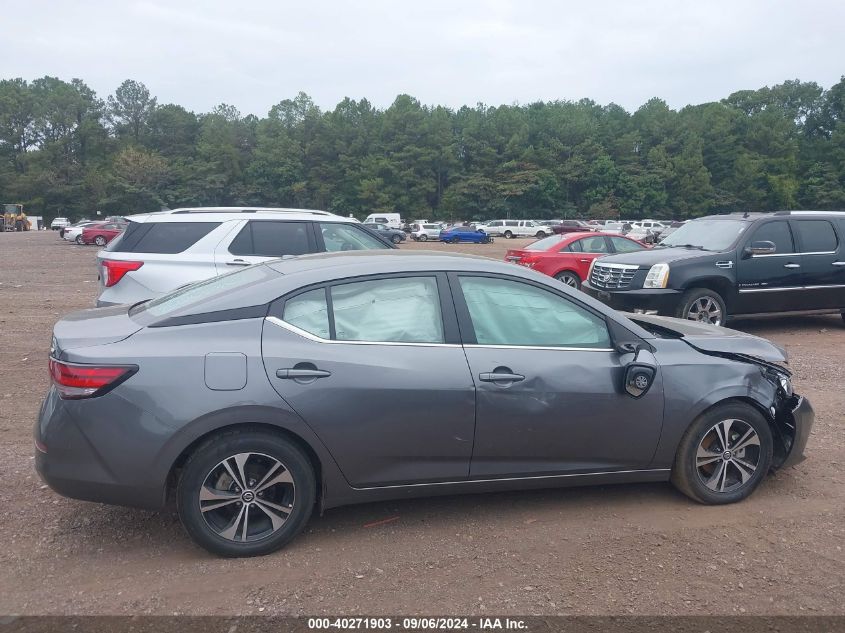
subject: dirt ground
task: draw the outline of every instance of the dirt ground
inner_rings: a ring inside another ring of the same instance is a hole
[[[67,500],[43,486],[33,468],[32,426],[48,383],[46,361],[53,322],[69,311],[91,306],[96,295],[95,248],[64,244],[55,233],[0,234],[0,335],[0,504],[0,614],[501,614],[845,614],[845,389],[845,328],[837,315],[736,322],[733,326],[774,340],[789,349],[797,391],[809,397],[818,414],[804,463],[770,477],[747,502],[725,507],[696,506],[665,483],[468,496],[373,504],[332,510],[312,520],[305,532],[283,551],[259,559],[225,560],[212,557],[189,542],[172,511],[154,513]],[[493,245],[425,245],[429,248],[478,253],[500,258],[507,247],[525,242],[498,240]]]

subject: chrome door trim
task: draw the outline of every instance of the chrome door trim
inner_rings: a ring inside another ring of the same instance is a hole
[[[419,487],[464,484],[471,484],[505,482],[513,481],[550,480],[566,478],[583,477],[620,474],[669,473],[672,469],[640,469],[636,470],[605,471],[582,473],[517,477],[509,477],[486,479],[472,479],[453,481],[392,485],[363,487],[359,488],[353,487],[353,490],[359,491],[378,490],[405,488],[415,488]]]
[[[795,286],[793,287],[777,287],[755,288],[742,288],[737,291],[740,293],[772,292],[802,290],[806,288],[802,286]]]
[[[274,316],[268,316],[264,319],[276,326],[314,342],[326,344],[365,345],[394,346],[431,347],[448,348],[461,348],[460,344],[414,342],[373,341],[354,341],[325,339],[290,324]]]
[[[464,344],[464,348],[483,349],[507,349],[530,350],[570,351],[603,352],[611,352],[616,351],[612,348],[592,348],[564,346],[558,347],[551,346],[507,345],[483,344]]]

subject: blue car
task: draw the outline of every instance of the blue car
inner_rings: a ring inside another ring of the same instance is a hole
[[[493,241],[483,230],[479,230],[466,226],[458,226],[440,231],[440,240],[449,243],[469,242],[476,243],[488,243]]]

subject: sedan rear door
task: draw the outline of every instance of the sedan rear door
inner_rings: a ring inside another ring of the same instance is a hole
[[[339,281],[285,297],[274,304],[263,331],[263,353],[266,372],[276,391],[311,427],[331,453],[350,484],[359,488],[467,479],[475,424],[475,389],[459,339],[457,323],[445,275],[433,273],[406,273]]]

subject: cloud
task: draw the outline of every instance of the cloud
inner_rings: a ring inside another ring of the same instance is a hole
[[[673,107],[719,99],[738,89],[755,88],[795,78],[831,86],[845,70],[845,40],[839,33],[845,18],[845,4],[841,0],[767,1],[763,0],[687,2],[661,0],[570,2],[530,0],[429,0],[424,3],[389,2],[385,0],[317,2],[258,0],[240,3],[188,0],[176,3],[158,0],[119,3],[96,0],[56,3],[43,0],[6,4],[0,34],[6,50],[0,58],[0,76],[33,78],[47,74],[82,78],[104,98],[126,77],[143,81],[162,103],[173,102],[203,112],[222,102],[234,104],[244,113],[265,114],[273,104],[304,90],[322,107],[331,108],[344,97],[367,98],[379,106],[388,106],[398,93],[410,93],[426,103],[458,107],[479,102],[494,104],[589,97],[601,103],[615,102],[633,110],[652,96],[664,97]]]

